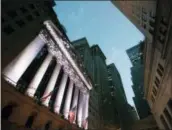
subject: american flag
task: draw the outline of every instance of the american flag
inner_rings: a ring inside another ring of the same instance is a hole
[[[73,122],[75,118],[76,108],[76,106],[72,108],[69,113],[69,119],[70,123],[74,123]]]
[[[45,96],[41,98],[41,101],[45,101],[48,97],[52,95],[55,90],[57,90],[57,87],[55,87],[55,89]]]
[[[82,123],[82,127],[85,129],[86,129],[88,121],[88,117],[84,119]]]
[[[45,101],[48,97],[52,95],[53,91],[51,92],[47,95],[41,98],[41,101]]]

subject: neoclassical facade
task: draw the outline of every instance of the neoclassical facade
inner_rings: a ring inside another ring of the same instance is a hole
[[[40,121],[39,126],[37,123],[38,120],[43,120],[47,118],[51,118],[48,123],[51,124],[53,129],[60,128],[64,128],[67,124],[73,128],[78,128],[75,127],[87,129],[88,125],[88,121],[87,120],[88,116],[89,98],[89,93],[92,88],[92,85],[89,79],[86,75],[82,68],[83,65],[81,63],[77,62],[77,58],[69,42],[64,38],[62,34],[54,24],[49,19],[43,23],[43,27],[40,31],[38,35],[20,52],[18,56],[9,63],[2,71],[2,75],[5,80],[2,84],[2,103],[3,119],[9,119],[10,121],[29,128],[40,128],[45,127],[40,124],[43,121]],[[70,113],[73,113],[74,119],[69,124],[69,120],[71,121]],[[37,121],[33,122],[34,118]],[[33,110],[34,112],[28,113]],[[55,119],[58,122],[54,122]],[[28,118],[26,122],[27,116]]]

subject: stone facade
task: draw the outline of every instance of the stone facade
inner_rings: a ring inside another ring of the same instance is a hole
[[[172,64],[171,56],[172,52],[172,44],[171,46],[172,41],[171,36],[172,38],[172,23],[171,25],[172,14],[170,9],[172,5],[171,1],[164,1],[160,0],[157,5],[156,20],[155,31],[154,36],[154,40],[152,44],[146,43],[145,46],[144,50],[145,54],[144,60],[145,68],[145,75],[144,73],[145,81],[145,96],[151,108],[153,114],[158,125],[160,129],[172,129],[171,121],[172,117],[172,109],[171,105],[172,95]]]

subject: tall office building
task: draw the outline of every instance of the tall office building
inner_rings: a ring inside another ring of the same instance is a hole
[[[121,127],[121,114],[119,110],[120,108],[118,103],[127,102],[126,99],[125,93],[123,89],[122,82],[121,82],[119,74],[114,64],[114,63],[107,65],[108,77],[108,89],[109,89],[108,93],[106,97],[109,99],[104,101],[105,103],[107,102],[106,106],[110,109],[108,111],[113,114],[107,114],[111,119],[111,123],[115,125],[117,126],[115,127]],[[113,105],[110,107],[107,105],[111,104]]]
[[[129,19],[145,36],[147,36],[151,43],[153,39],[153,35],[155,23],[156,9],[156,5],[157,1],[156,0],[152,1],[140,1],[134,0],[129,1],[125,0],[123,1],[115,0],[110,1]]]
[[[134,92],[135,96],[134,95],[133,100],[135,104],[138,114],[140,118],[141,119],[142,119],[150,115],[151,113],[150,114],[150,109],[148,105],[146,100],[144,98],[144,67],[141,61],[141,56],[143,55],[141,51],[141,44],[137,44],[139,45],[135,45],[135,46],[130,48],[126,51],[133,66],[131,68],[132,81],[133,83],[132,88]]]
[[[99,109],[98,94],[94,87],[93,74],[94,74],[93,67],[93,59],[91,54],[91,50],[88,42],[86,38],[85,37],[74,41],[72,41],[72,44],[83,62],[83,65],[86,69],[87,73],[92,80],[93,84],[93,88],[91,92],[90,92],[89,109],[89,120],[88,118],[89,124],[88,128],[93,129],[98,129],[99,127],[99,116],[100,112],[99,114]]]
[[[52,9],[53,1],[38,1],[24,2],[19,4],[15,2],[13,5],[7,1],[2,2],[2,22],[2,88],[2,116],[1,114],[2,122],[2,128],[5,129],[15,130],[22,129],[42,129],[49,130],[65,128],[72,129],[82,129],[80,128],[88,129],[88,123],[87,119],[88,117],[89,99],[90,91],[92,88],[92,84],[90,78],[84,74],[85,72],[81,62],[77,60],[77,56],[64,32],[56,19],[55,14]],[[51,21],[56,21],[55,24]]]
[[[120,75],[114,63],[107,65],[108,73],[108,81],[110,89],[110,94],[113,98],[112,104],[113,102],[114,106],[114,109],[113,107],[114,113],[113,118],[114,124],[115,124],[120,126],[121,130],[130,130],[133,123],[135,121],[138,119],[137,116],[135,109],[130,105],[128,104],[124,90]]]
[[[107,78],[108,74],[107,73],[106,58],[104,54],[98,45],[94,45],[92,46],[91,47],[91,52],[93,60],[93,67],[92,65],[93,71],[93,78],[95,85],[95,87],[94,85],[96,91],[97,91],[99,95],[98,99],[99,97],[99,108],[100,118],[100,122],[101,128],[105,126],[106,124],[105,118],[105,114],[106,114],[104,110],[105,106],[104,108],[103,100],[105,100],[105,97],[108,91],[108,83]]]
[[[123,86],[121,78],[119,73],[114,63],[112,63],[107,66],[108,72],[108,82],[109,86],[113,86],[113,87],[116,91],[115,90],[115,95],[118,94],[120,95],[118,97],[120,98],[120,102],[127,102],[127,100]]]

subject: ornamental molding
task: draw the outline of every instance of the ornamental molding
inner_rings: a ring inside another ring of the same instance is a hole
[[[46,30],[41,30],[40,34],[39,35],[43,41],[47,44],[49,53],[51,53],[56,59],[57,63],[59,63],[62,67],[63,65],[63,69],[65,73],[69,75],[70,78],[74,83],[83,93],[87,93],[89,91],[86,89],[86,85],[85,87],[84,84],[81,79],[77,74],[75,70],[74,70],[72,66],[67,59],[63,53],[60,49],[58,45],[55,43]],[[65,44],[67,43],[63,41],[63,44]]]

